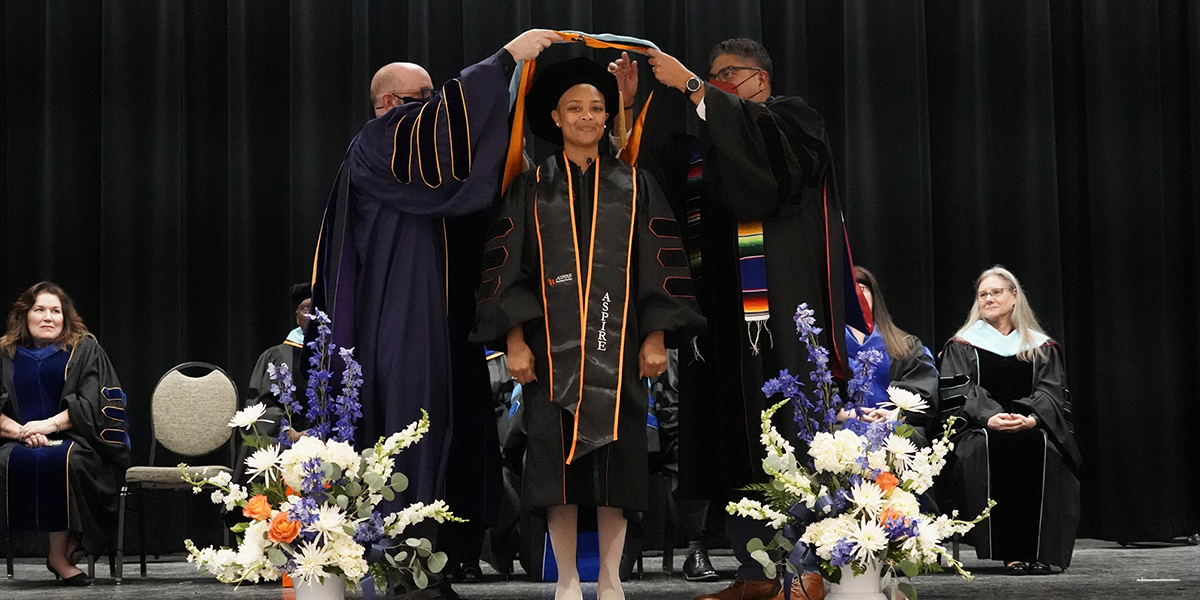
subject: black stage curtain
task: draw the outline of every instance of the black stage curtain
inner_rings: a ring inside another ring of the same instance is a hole
[[[131,399],[137,459],[147,458],[150,393],[161,372],[188,359],[221,364],[245,387],[254,358],[291,328],[288,284],[308,279],[324,200],[345,147],[371,113],[366,90],[374,69],[395,59],[422,63],[439,83],[532,25],[649,37],[702,74],[711,44],[736,35],[761,39],[775,57],[775,93],[803,95],[828,121],[855,260],[877,272],[897,321],[936,351],[965,319],[977,273],[998,262],[1020,275],[1041,321],[1065,346],[1084,453],[1084,535],[1119,540],[1163,539],[1197,530],[1197,442],[1190,416],[1200,359],[1196,346],[1200,240],[1196,173],[1200,163],[1200,6],[1182,0],[1012,1],[724,0],[633,2],[610,0],[433,1],[51,0],[4,3],[5,115],[3,239],[0,286],[6,304],[35,281],[53,279],[68,288],[117,366]],[[157,515],[183,534],[186,514]],[[179,549],[178,539],[167,535],[156,550]]]

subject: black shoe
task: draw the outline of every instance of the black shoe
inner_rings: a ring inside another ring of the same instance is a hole
[[[480,567],[476,564],[462,566],[459,575],[459,581],[468,584],[478,583],[482,581],[482,573]]]
[[[1055,573],[1049,564],[1035,561],[1028,564],[1028,573],[1031,575],[1049,575]]]
[[[1026,575],[1030,573],[1030,565],[1025,562],[1019,561],[1005,566],[1005,574],[1021,576]]]
[[[719,575],[712,565],[706,551],[700,547],[695,549],[689,550],[682,567],[682,571],[686,580],[691,581],[710,581],[720,579]]]
[[[85,572],[81,572],[69,578],[64,578],[50,565],[47,559],[46,566],[48,571],[54,574],[56,580],[62,585],[74,587],[79,587],[91,585],[91,581]]]

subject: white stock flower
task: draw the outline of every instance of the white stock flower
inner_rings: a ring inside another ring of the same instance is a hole
[[[743,499],[736,503],[729,503],[726,507],[726,511],[732,515],[736,515],[762,521],[768,521],[771,528],[776,529],[780,529],[786,522],[790,520],[789,516],[774,510],[756,501],[743,498]]]
[[[232,511],[237,506],[239,502],[245,501],[248,497],[248,492],[245,488],[237,484],[231,484],[231,491],[224,498],[225,509],[228,511]]]
[[[257,422],[261,421],[266,422],[273,422],[261,419],[265,412],[266,408],[265,404],[261,403],[257,403],[248,406],[235,414],[228,423],[227,426],[233,428],[250,428]]]
[[[226,471],[222,471],[207,479],[208,481],[214,485],[221,486],[227,486],[232,482],[232,477],[230,473]]]
[[[247,472],[249,479],[252,480],[261,475],[265,482],[270,482],[274,471],[278,470],[280,459],[280,450],[278,445],[272,445],[265,448],[261,448],[257,450],[250,456],[246,458]]]
[[[889,386],[887,390],[889,401],[883,404],[884,407],[896,408],[903,412],[910,412],[923,413],[929,406],[921,396],[913,392],[892,386]]]

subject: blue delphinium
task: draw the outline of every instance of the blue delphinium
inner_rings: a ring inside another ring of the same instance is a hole
[[[354,541],[366,547],[383,538],[384,532],[384,525],[382,517],[376,512],[372,512],[370,517],[362,521],[355,526],[355,532],[353,536]]]
[[[307,344],[313,353],[309,360],[309,377],[306,393],[308,400],[308,409],[306,416],[310,425],[309,434],[324,440],[328,439],[331,429],[329,418],[331,410],[328,401],[330,394],[330,380],[332,376],[329,364],[332,355],[336,350],[336,345],[330,341],[331,333],[329,316],[315,308],[312,318],[317,324],[317,338]]]
[[[361,366],[353,357],[353,348],[340,348],[339,353],[345,365],[342,375],[342,392],[334,401],[335,412],[339,417],[334,428],[334,440],[344,442],[350,442],[354,439],[355,427],[354,423],[362,416],[359,398],[359,390],[363,382]]]
[[[895,541],[917,537],[919,534],[919,524],[917,519],[910,519],[900,515],[893,515],[884,520],[883,527],[887,534],[889,539]]]
[[[784,370],[780,372],[780,376],[768,381],[763,387],[763,391],[769,397],[779,393],[792,400],[795,421],[799,430],[799,437],[806,443],[810,443],[818,431],[830,431],[838,420],[837,414],[843,403],[835,385],[829,366],[829,352],[818,342],[818,336],[823,330],[815,325],[814,311],[805,304],[800,304],[794,317],[798,332],[807,349],[808,360],[814,367],[809,376],[814,385],[809,395],[800,390],[801,382]]]
[[[883,361],[883,355],[879,350],[868,349],[859,351],[851,363],[854,375],[847,385],[847,392],[849,399],[847,410],[853,408],[857,414],[861,414],[866,399],[871,393],[871,382],[877,367]]]
[[[843,538],[836,543],[831,552],[830,564],[835,567],[842,567],[849,563],[853,558],[853,554],[856,544],[847,538]]]

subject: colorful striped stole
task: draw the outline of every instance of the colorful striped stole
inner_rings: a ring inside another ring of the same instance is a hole
[[[738,227],[738,242],[744,319],[747,323],[747,328],[753,355],[759,354],[759,341],[761,333],[765,330],[770,337],[770,331],[767,325],[769,314],[768,292],[763,244],[763,228],[761,222],[739,222]]]

